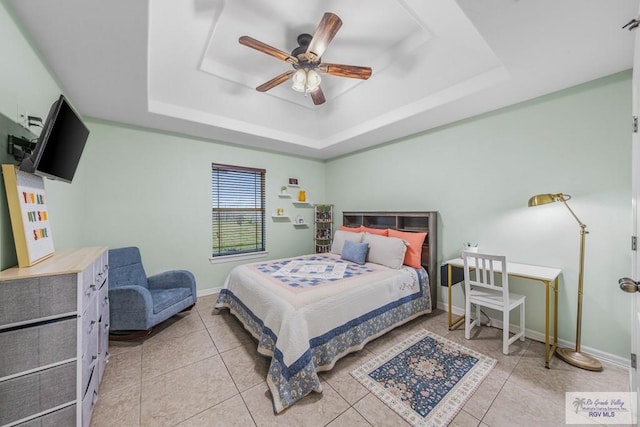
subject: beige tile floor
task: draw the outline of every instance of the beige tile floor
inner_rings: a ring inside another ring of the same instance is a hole
[[[91,427],[176,426],[184,427],[209,426],[407,426],[404,421],[349,375],[351,370],[418,330],[427,329],[497,359],[497,365],[452,422],[453,426],[564,426],[565,408],[565,391],[629,391],[627,369],[606,364],[603,372],[597,373],[580,370],[554,358],[549,369],[544,368],[543,358],[544,344],[528,340],[512,345],[509,357],[501,354],[501,330],[485,327],[471,340],[465,340],[463,329],[448,331],[446,312],[438,311],[414,320],[370,343],[362,350],[339,361],[333,370],[321,374],[323,394],[314,393],[279,415],[274,415],[265,379],[268,366],[267,359],[257,353],[255,341],[226,310],[219,315],[212,314],[215,296],[200,297],[195,309],[166,321],[144,340],[126,343],[111,341],[109,350],[111,355],[99,392],[98,401],[91,420]]]

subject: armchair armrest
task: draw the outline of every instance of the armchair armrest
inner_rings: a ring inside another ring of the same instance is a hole
[[[141,286],[131,285],[127,285],[109,289],[110,319],[113,330],[145,330],[149,328],[147,325],[153,314],[153,302],[149,290]]]
[[[194,295],[196,294],[195,276],[191,272],[184,270],[173,270],[150,276],[147,279],[149,289],[166,289],[184,287],[191,288]]]

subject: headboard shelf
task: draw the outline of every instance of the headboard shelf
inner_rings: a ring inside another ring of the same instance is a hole
[[[436,275],[438,270],[437,265],[437,211],[425,211],[415,212],[407,211],[403,212],[383,211],[370,212],[362,211],[358,212],[350,211],[343,213],[343,225],[349,227],[357,227],[362,225],[366,227],[383,229],[390,228],[400,231],[413,232],[428,232],[427,236],[423,244],[421,263],[429,275],[432,309],[435,309],[437,302],[437,279]]]

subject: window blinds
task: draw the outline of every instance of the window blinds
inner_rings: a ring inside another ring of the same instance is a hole
[[[212,226],[213,238],[212,257],[220,256],[265,251],[265,170],[218,164],[212,164]]]

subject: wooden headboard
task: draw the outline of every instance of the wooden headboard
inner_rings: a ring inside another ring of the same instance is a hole
[[[412,232],[428,232],[427,236],[423,244],[421,263],[428,273],[429,277],[432,310],[436,308],[437,302],[437,212],[431,211],[429,212],[343,212],[343,225],[350,227],[356,227],[362,225],[366,227],[384,229],[389,228],[401,231]]]

